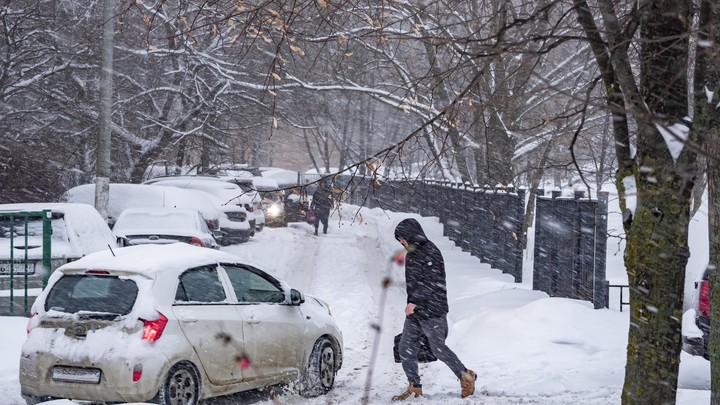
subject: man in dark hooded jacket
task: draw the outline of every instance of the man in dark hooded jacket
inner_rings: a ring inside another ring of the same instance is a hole
[[[402,366],[410,384],[405,392],[391,398],[395,401],[404,400],[413,395],[417,397],[422,395],[422,387],[418,370],[418,353],[422,334],[427,336],[430,349],[439,360],[445,363],[460,380],[462,398],[473,395],[476,376],[474,372],[466,368],[454,352],[446,346],[445,341],[448,331],[447,315],[448,307],[444,261],[441,253],[434,243],[428,240],[421,226],[417,220],[411,218],[400,221],[395,230],[395,238],[406,248],[405,273],[407,297],[406,314],[402,335],[399,344],[399,353]]]
[[[320,181],[316,190],[313,194],[310,208],[313,209],[316,215],[316,220],[314,226],[315,230],[315,234],[317,237],[320,223],[322,222],[323,228],[323,233],[327,235],[329,216],[332,204],[332,187],[324,180]]]

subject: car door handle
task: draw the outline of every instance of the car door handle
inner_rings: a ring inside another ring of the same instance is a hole
[[[197,319],[190,319],[180,318],[181,322],[186,323],[196,323],[197,321]]]
[[[245,321],[249,324],[259,324],[260,322],[260,320],[252,318]]]

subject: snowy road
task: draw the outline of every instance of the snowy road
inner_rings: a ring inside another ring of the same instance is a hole
[[[433,219],[421,219],[428,235],[443,251],[447,269],[450,304],[448,344],[468,366],[479,374],[476,395],[461,401],[458,381],[442,363],[421,364],[424,398],[412,402],[428,404],[494,404],[601,405],[618,404],[623,381],[628,319],[627,314],[606,310],[593,310],[588,303],[554,298],[513,283],[511,277],[502,274],[455,247],[442,234],[442,226]],[[392,361],[392,338],[401,331],[405,300],[402,268],[392,265],[389,259],[400,246],[393,238],[394,224],[408,215],[387,213],[377,210],[364,210],[362,221],[352,221],[352,211],[347,209],[340,218],[337,213],[331,218],[330,234],[314,237],[310,225],[294,224],[288,228],[264,230],[248,243],[223,249],[253,262],[307,294],[318,296],[329,302],[345,337],[345,362],[337,377],[335,389],[324,397],[309,399],[286,394],[273,401],[257,395],[236,396],[224,403],[339,404],[360,404],[364,395],[368,371],[371,366],[373,377],[368,399],[371,404],[390,404],[390,398],[405,388],[406,382],[400,366]],[[0,318],[0,404],[22,405],[17,378],[17,360],[25,332],[25,318]],[[709,366],[705,360],[683,354],[678,404],[709,404]],[[372,325],[378,321],[383,278],[389,275],[393,282],[388,290],[376,362],[370,365],[376,334]]]

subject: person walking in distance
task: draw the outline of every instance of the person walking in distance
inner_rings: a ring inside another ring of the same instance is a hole
[[[314,224],[315,230],[315,234],[317,237],[320,223],[322,221],[323,229],[323,233],[327,235],[329,215],[332,204],[332,192],[331,187],[327,184],[326,180],[321,180],[318,185],[317,190],[313,193],[312,198],[311,209],[313,209],[316,215],[316,220]]]
[[[401,338],[399,344],[399,354],[402,366],[409,383],[407,390],[393,397],[392,401],[401,401],[413,396],[422,396],[422,387],[418,370],[418,353],[422,334],[427,336],[430,349],[435,357],[447,365],[460,381],[462,399],[473,394],[477,375],[473,371],[466,368],[456,355],[445,343],[448,332],[447,314],[449,309],[447,296],[444,260],[438,247],[427,238],[419,222],[411,217],[401,221],[396,227],[394,236],[406,249],[405,268],[407,303],[405,310],[405,319]]]

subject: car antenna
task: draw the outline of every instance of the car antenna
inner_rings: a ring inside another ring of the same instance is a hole
[[[110,245],[109,243],[108,245],[107,245],[111,252],[113,256],[113,257],[117,257],[116,256],[111,246]]]

